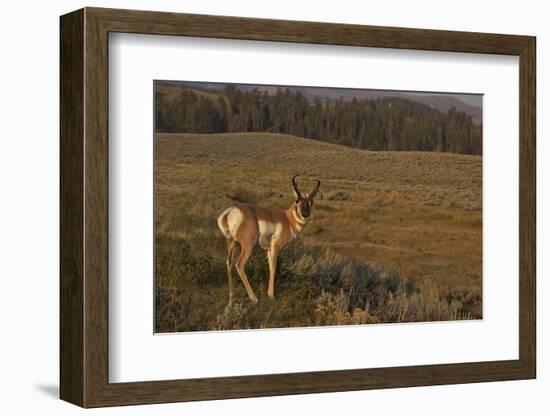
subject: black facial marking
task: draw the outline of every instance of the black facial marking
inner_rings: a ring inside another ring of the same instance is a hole
[[[311,212],[312,200],[306,197],[302,197],[298,202],[299,209],[301,214],[304,218],[308,218],[310,216]]]

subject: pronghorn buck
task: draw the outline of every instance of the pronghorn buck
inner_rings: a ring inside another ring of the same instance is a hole
[[[286,210],[262,207],[249,204],[240,204],[227,208],[217,219],[219,228],[227,240],[227,268],[229,292],[229,304],[232,304],[233,288],[232,269],[234,265],[251,301],[257,304],[258,300],[250,284],[245,271],[245,266],[257,244],[267,252],[269,271],[268,296],[274,299],[275,274],[278,256],[281,250],[301,232],[307,223],[311,214],[314,198],[320,188],[320,181],[316,180],[317,184],[309,194],[301,193],[296,183],[297,175],[292,178],[292,186],[295,197],[293,204]],[[241,247],[236,263],[234,254],[237,244]]]

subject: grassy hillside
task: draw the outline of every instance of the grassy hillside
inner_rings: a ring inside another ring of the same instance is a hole
[[[260,133],[210,134],[156,134],[156,236],[157,240],[156,321],[157,331],[169,331],[268,327],[451,319],[481,316],[481,157],[445,153],[411,152],[371,152],[289,136]],[[224,310],[227,299],[224,240],[216,227],[216,217],[226,208],[237,202],[250,202],[266,206],[285,208],[292,202],[290,179],[293,174],[302,174],[300,185],[307,192],[317,177],[322,181],[321,190],[310,222],[299,239],[282,252],[276,287],[276,301],[267,300],[267,263],[264,253],[258,249],[246,269],[261,303],[250,306],[236,274],[238,300],[232,308]]]
[[[162,94],[166,98],[169,103],[173,102],[181,91],[182,91],[182,87],[180,85],[168,82],[162,81],[155,81],[155,92]],[[223,95],[218,94],[214,92],[209,92],[202,89],[195,88],[191,90],[198,96],[208,98],[213,100],[217,100],[219,96],[223,97]]]

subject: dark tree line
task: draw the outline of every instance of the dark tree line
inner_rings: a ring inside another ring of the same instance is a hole
[[[289,134],[363,149],[378,150],[405,150],[438,151],[480,155],[482,151],[481,127],[472,122],[471,116],[454,108],[445,113],[429,106],[406,99],[397,97],[346,101],[342,100],[316,100],[311,102],[299,92],[294,93],[287,89],[279,89],[273,94],[256,90],[243,91],[231,86],[226,86],[223,92],[207,92],[185,88],[171,98],[158,90],[155,97],[156,105],[155,114],[156,132],[212,133],[235,132],[268,132]]]

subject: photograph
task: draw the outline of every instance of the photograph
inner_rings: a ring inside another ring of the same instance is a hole
[[[154,121],[155,333],[232,330],[474,320],[482,319],[482,94],[429,91],[401,91],[285,85],[266,85],[174,80],[154,80]]]

